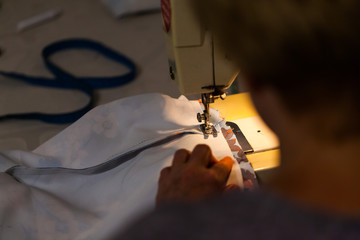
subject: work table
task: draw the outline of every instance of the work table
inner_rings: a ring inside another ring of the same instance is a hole
[[[230,95],[224,100],[218,100],[211,104],[211,108],[219,110],[226,119],[228,121],[232,121],[234,120],[257,116],[259,115],[255,108],[253,104],[249,93],[240,93],[238,94]],[[247,154],[248,159],[252,164],[254,168],[257,172],[274,168],[280,166],[280,149],[275,149],[277,150],[272,150],[261,152]]]

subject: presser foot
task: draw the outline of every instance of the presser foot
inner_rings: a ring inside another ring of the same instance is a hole
[[[203,133],[205,138],[208,138],[209,135],[213,135],[213,137],[217,137],[217,131],[213,125],[212,124],[208,124],[206,127],[206,124],[202,124],[201,123],[200,128]]]

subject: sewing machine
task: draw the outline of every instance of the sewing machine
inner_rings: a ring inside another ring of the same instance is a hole
[[[202,102],[204,105],[204,112],[197,115],[198,121],[204,123],[200,126],[205,135],[214,134],[216,131],[209,121],[209,104],[214,102],[214,100],[219,98],[224,99],[226,96],[225,89],[229,87],[237,76],[239,71],[229,59],[224,51],[220,51],[217,43],[213,38],[212,34],[204,29],[199,22],[191,9],[191,1],[187,0],[162,0],[162,13],[167,46],[167,50],[169,61],[169,73],[172,80],[176,81],[181,93],[185,95],[194,94],[201,94]]]
[[[263,152],[278,148],[279,144],[275,135],[263,122],[254,109],[247,93],[237,97],[229,96],[230,101],[214,101],[219,98],[224,100],[226,96],[225,91],[232,83],[237,76],[239,71],[214,39],[211,33],[203,26],[199,22],[191,8],[191,0],[161,0],[162,15],[169,63],[169,70],[170,78],[176,82],[182,94],[186,95],[193,94],[201,94],[202,103],[204,104],[204,109],[203,113],[198,113],[198,121],[202,122],[201,128],[205,136],[212,135],[216,136],[216,130],[209,121],[209,113],[210,103],[223,113],[227,119],[235,123],[233,129],[245,153],[254,153]],[[251,115],[242,114],[235,117],[232,113],[237,112],[242,106],[246,106],[246,110],[253,109]],[[273,160],[270,164],[268,163],[264,166],[260,164],[259,169],[269,168],[278,165],[278,160]],[[278,152],[269,159],[278,159]]]

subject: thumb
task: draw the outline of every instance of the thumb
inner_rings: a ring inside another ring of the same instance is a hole
[[[232,167],[234,163],[233,159],[229,157],[226,157],[221,160],[213,165],[212,168],[215,172],[217,176],[220,180],[226,181],[231,171]]]

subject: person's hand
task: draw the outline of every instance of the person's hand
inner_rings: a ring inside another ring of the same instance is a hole
[[[215,195],[220,194],[224,191],[227,180],[232,168],[233,161],[230,157],[226,157],[218,162],[212,155],[211,150],[208,145],[197,145],[194,149],[192,153],[184,149],[179,150],[175,153],[171,167],[163,168],[160,174],[158,190],[156,200],[157,205],[168,202],[191,202],[200,201],[204,199]]]

